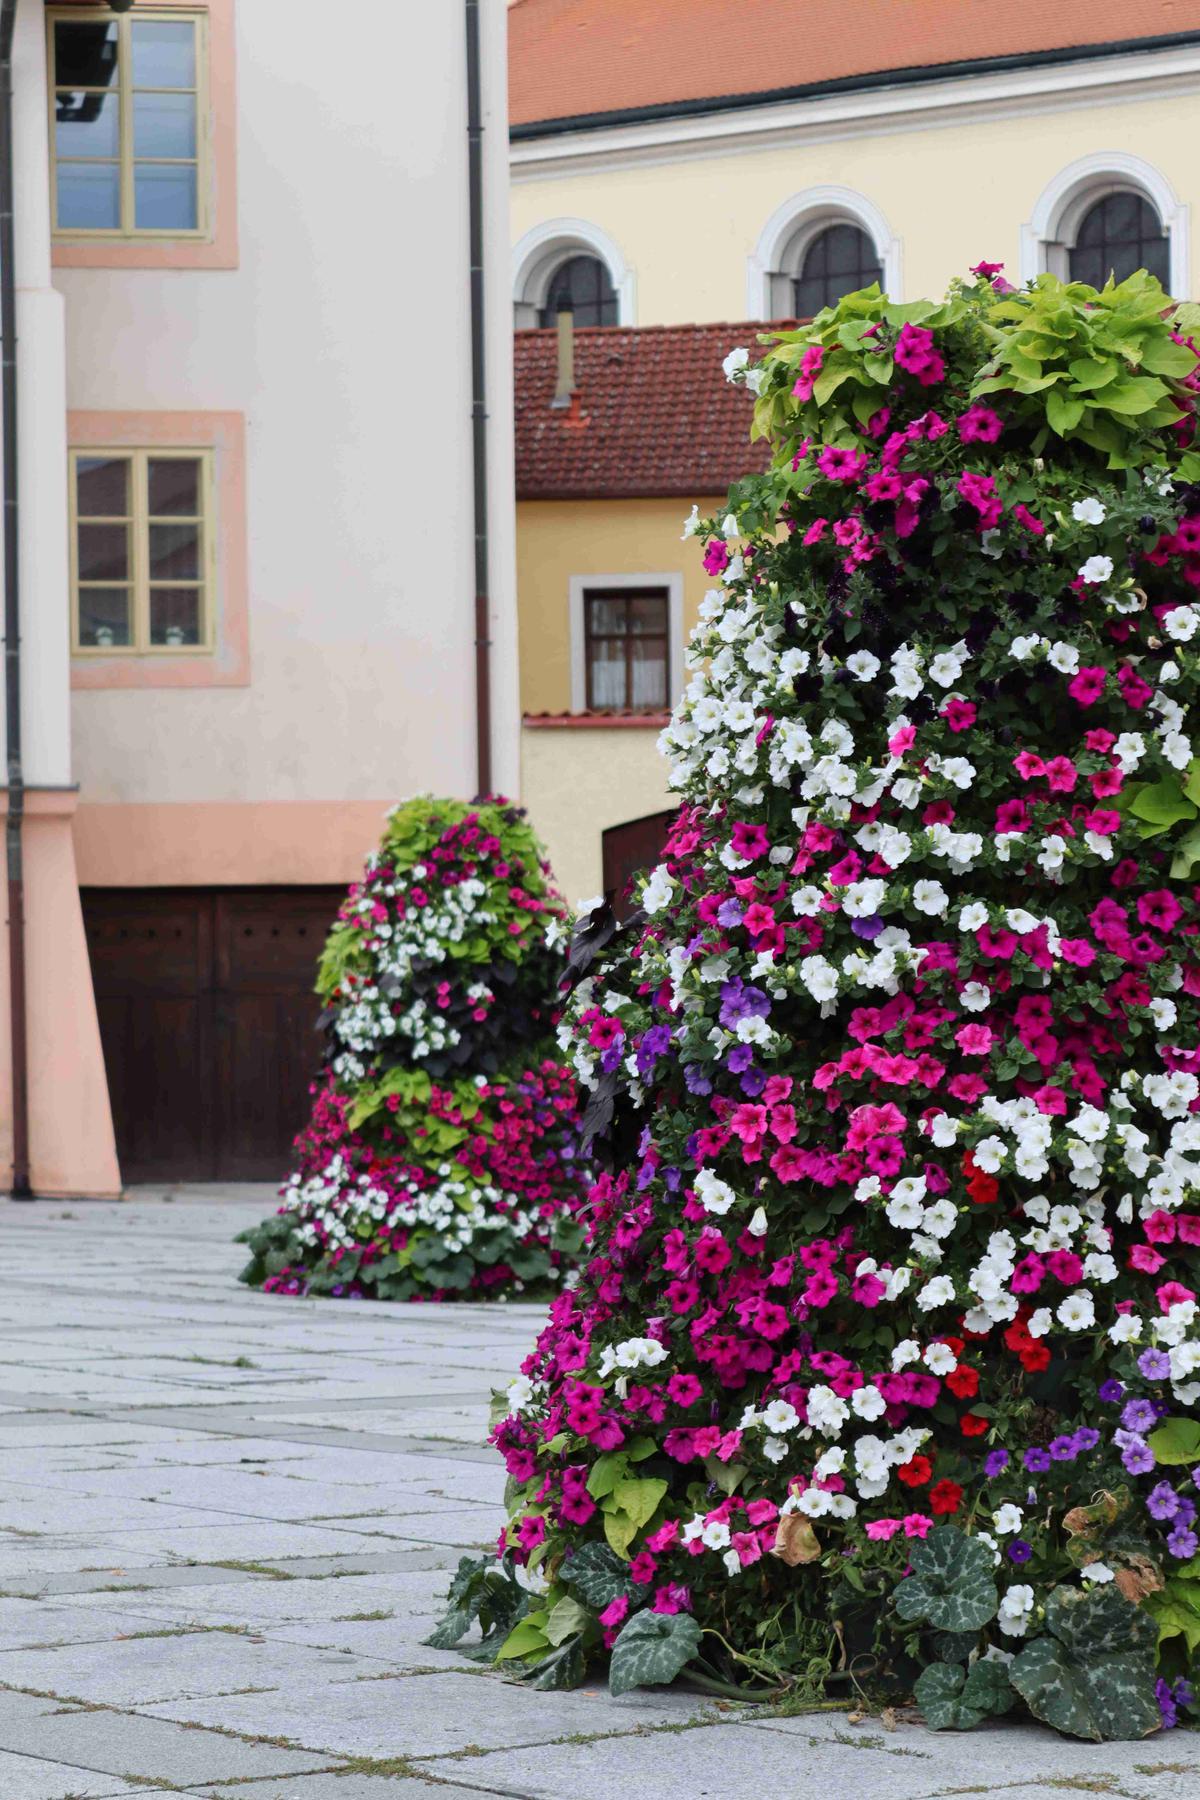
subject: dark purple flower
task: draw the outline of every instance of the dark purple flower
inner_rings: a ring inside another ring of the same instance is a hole
[[[1155,1693],[1161,1716],[1163,1730],[1174,1728],[1178,1722],[1177,1706],[1171,1686],[1166,1680],[1160,1677],[1155,1681]]]
[[[1167,1378],[1170,1372],[1169,1356],[1159,1348],[1147,1348],[1138,1356],[1138,1368],[1146,1379],[1159,1380]]]
[[[685,1068],[684,1077],[686,1086],[691,1094],[701,1096],[712,1094],[712,1083],[699,1064],[690,1064]]]
[[[1095,1448],[1100,1443],[1100,1433],[1092,1427],[1081,1427],[1074,1434],[1078,1454]]]
[[[725,1066],[731,1073],[740,1074],[746,1071],[751,1065],[753,1061],[753,1049],[749,1044],[737,1043],[729,1052],[725,1059]]]
[[[852,919],[851,930],[857,937],[870,941],[878,937],[885,928],[885,919],[880,915],[876,914],[869,917]]]
[[[1174,1519],[1178,1510],[1178,1496],[1168,1482],[1160,1480],[1150,1492],[1146,1499],[1146,1506],[1152,1517],[1161,1522]]]
[[[763,1091],[767,1078],[763,1070],[753,1065],[741,1075],[740,1086],[742,1091],[748,1098],[753,1098]]]
[[[1175,1524],[1189,1527],[1193,1525],[1196,1517],[1196,1504],[1189,1498],[1179,1496],[1177,1500],[1177,1508],[1175,1516]]]
[[[1007,1468],[1010,1460],[1008,1450],[1001,1448],[997,1448],[988,1453],[984,1461],[984,1472],[989,1479],[997,1476]]]
[[[669,1026],[657,1025],[647,1030],[638,1044],[636,1055],[636,1065],[640,1076],[644,1079],[650,1075],[657,1061],[667,1052],[671,1044],[671,1031]]]
[[[739,976],[721,986],[719,1020],[724,1029],[733,1030],[741,1019],[752,1017],[766,1017],[770,1010],[770,1001],[765,992],[751,985],[745,984]]]
[[[1051,1458],[1056,1461],[1073,1461],[1078,1453],[1078,1449],[1073,1435],[1061,1435],[1050,1441],[1049,1450]]]
[[[1098,1389],[1098,1398],[1105,1403],[1114,1403],[1120,1400],[1124,1393],[1124,1384],[1114,1378],[1110,1378],[1104,1381]]]
[[[1044,1472],[1051,1467],[1051,1458],[1047,1450],[1037,1447],[1033,1447],[1023,1451],[1023,1461],[1025,1469],[1034,1473]]]
[[[1011,1541],[1007,1547],[1007,1554],[1011,1561],[1018,1564],[1027,1562],[1032,1554],[1032,1548],[1028,1542],[1018,1538]]]
[[[1198,1465],[1191,1470],[1191,1478],[1195,1487],[1200,1491],[1200,1465]]]

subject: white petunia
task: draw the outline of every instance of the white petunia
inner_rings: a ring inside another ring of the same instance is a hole
[[[871,680],[878,672],[881,666],[880,660],[867,650],[860,650],[847,658],[845,667],[859,681]]]
[[[1076,502],[1072,505],[1072,516],[1076,522],[1096,525],[1103,523],[1107,515],[1105,506],[1097,498],[1091,496]]]
[[[1105,555],[1098,555],[1088,558],[1078,571],[1079,578],[1089,585],[1096,585],[1106,582],[1112,575],[1114,566],[1111,558]]]
[[[949,903],[947,893],[939,881],[927,879],[921,879],[914,884],[912,895],[912,904],[921,914],[940,917],[945,915]]]
[[[737,347],[730,351],[722,361],[722,368],[727,381],[733,381],[736,375],[745,369],[749,362],[749,350],[744,347]]]

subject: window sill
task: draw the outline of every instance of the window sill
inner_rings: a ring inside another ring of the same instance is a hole
[[[56,268],[222,270],[238,268],[238,246],[233,232],[209,238],[198,238],[194,236],[136,238],[114,236],[111,240],[96,237],[74,238],[69,236],[55,237],[52,243],[52,266]]]

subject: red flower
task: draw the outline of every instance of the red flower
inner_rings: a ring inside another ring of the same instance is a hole
[[[981,1416],[968,1412],[961,1417],[960,1424],[960,1429],[963,1435],[969,1437],[976,1437],[984,1434],[989,1428],[989,1421]]]
[[[909,1487],[917,1487],[929,1481],[932,1474],[932,1464],[927,1456],[917,1455],[897,1468],[897,1477]]]
[[[964,1490],[960,1485],[948,1479],[942,1479],[936,1483],[930,1491],[929,1500],[930,1508],[935,1515],[956,1513],[959,1508]]]
[[[959,1399],[971,1399],[977,1394],[979,1386],[979,1371],[972,1366],[961,1363],[946,1377],[946,1384],[950,1391]]]

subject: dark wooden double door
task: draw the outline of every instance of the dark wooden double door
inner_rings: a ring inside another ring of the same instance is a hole
[[[291,1140],[307,1118],[309,1084],[319,1062],[321,1045],[314,1026],[321,1006],[312,992],[316,963],[344,890],[309,888],[234,890],[84,890],[82,900],[122,1177],[127,1182],[198,1179],[280,1180],[288,1173]]]

